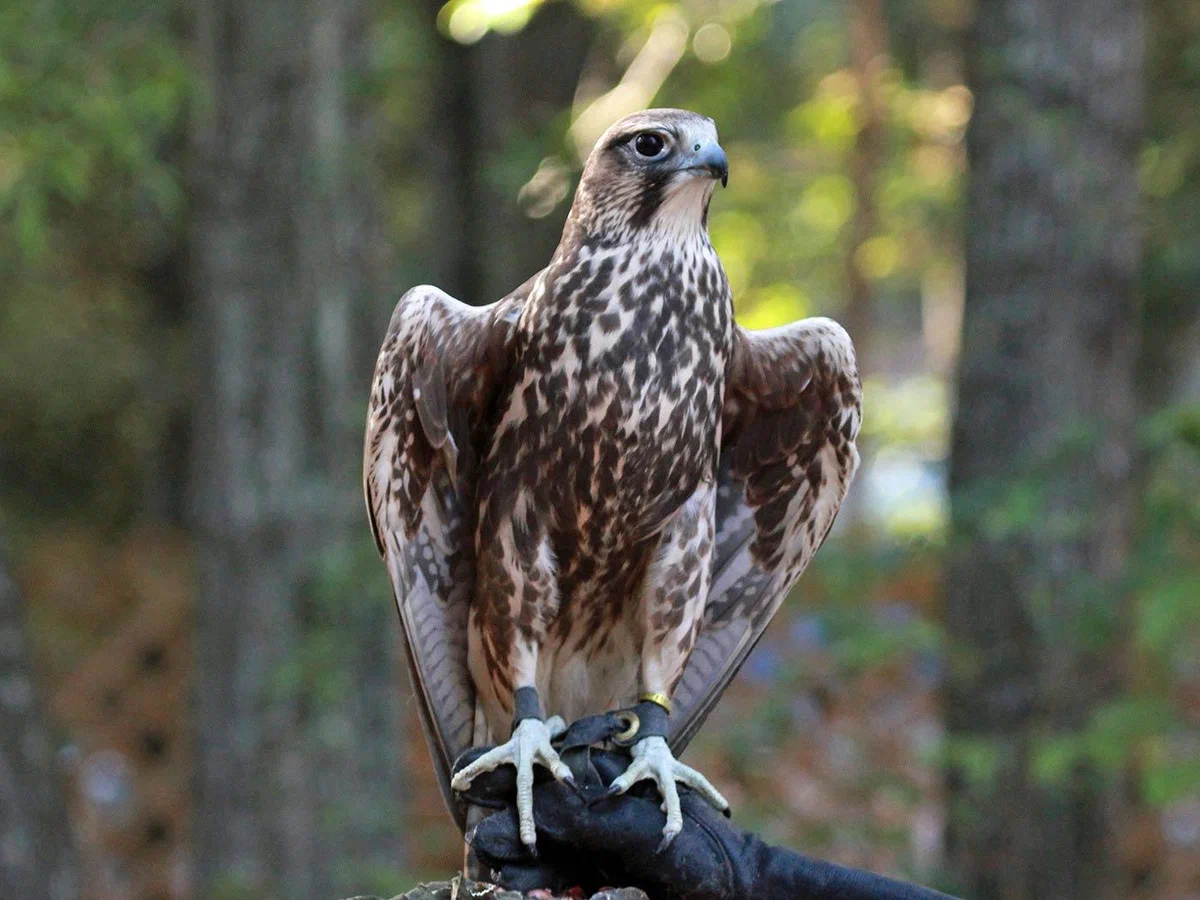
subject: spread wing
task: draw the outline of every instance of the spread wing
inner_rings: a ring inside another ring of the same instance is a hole
[[[741,666],[784,599],[826,537],[860,460],[855,443],[861,419],[861,388],[852,344],[843,327],[828,319],[816,318],[765,331],[735,330],[735,345],[727,374],[717,500],[717,543],[712,584],[700,631],[674,695],[671,745],[676,754],[683,750]]]
[[[467,667],[467,614],[474,582],[474,514],[476,466],[494,396],[511,364],[516,320],[536,277],[491,307],[469,307],[434,287],[422,286],[406,292],[395,309],[377,362],[369,405],[364,454],[364,485],[367,509],[378,548],[387,566],[404,633],[410,672],[422,722],[443,797],[461,828],[465,814],[448,787],[455,757],[471,745],[475,718],[475,694]]]

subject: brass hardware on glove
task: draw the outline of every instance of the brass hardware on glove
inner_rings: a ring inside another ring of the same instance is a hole
[[[623,746],[630,744],[637,735],[640,728],[640,720],[637,714],[630,710],[624,710],[614,713],[617,719],[626,725],[624,730],[613,736],[612,740],[618,745]]]

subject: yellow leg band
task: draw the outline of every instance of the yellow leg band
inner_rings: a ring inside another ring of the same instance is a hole
[[[639,697],[639,701],[646,701],[651,702],[663,708],[669,715],[672,711],[672,703],[670,699],[666,694],[659,692],[644,692]]]

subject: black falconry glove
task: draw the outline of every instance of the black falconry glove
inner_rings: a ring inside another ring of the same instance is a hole
[[[581,719],[558,739],[560,758],[572,769],[577,787],[573,789],[539,770],[535,781],[533,814],[538,832],[537,857],[521,843],[514,805],[515,772],[507,765],[477,778],[463,797],[473,804],[498,810],[478,824],[467,837],[476,856],[502,887],[524,891],[541,888],[559,892],[578,885],[589,895],[605,886],[639,887],[656,900],[745,900],[760,897],[791,897],[800,900],[954,900],[949,895],[767,845],[756,836],[733,826],[703,798],[681,786],[680,795],[684,823],[682,832],[660,852],[664,814],[653,782],[640,782],[623,795],[609,796],[608,785],[627,768],[631,758],[625,749],[601,750],[592,745],[612,738],[628,724],[612,714]],[[475,748],[455,764],[457,770],[485,751]]]

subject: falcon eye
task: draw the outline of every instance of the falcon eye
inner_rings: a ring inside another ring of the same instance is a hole
[[[634,141],[634,149],[641,156],[649,158],[657,157],[663,151],[665,144],[664,138],[659,134],[655,132],[644,132],[637,135]]]

